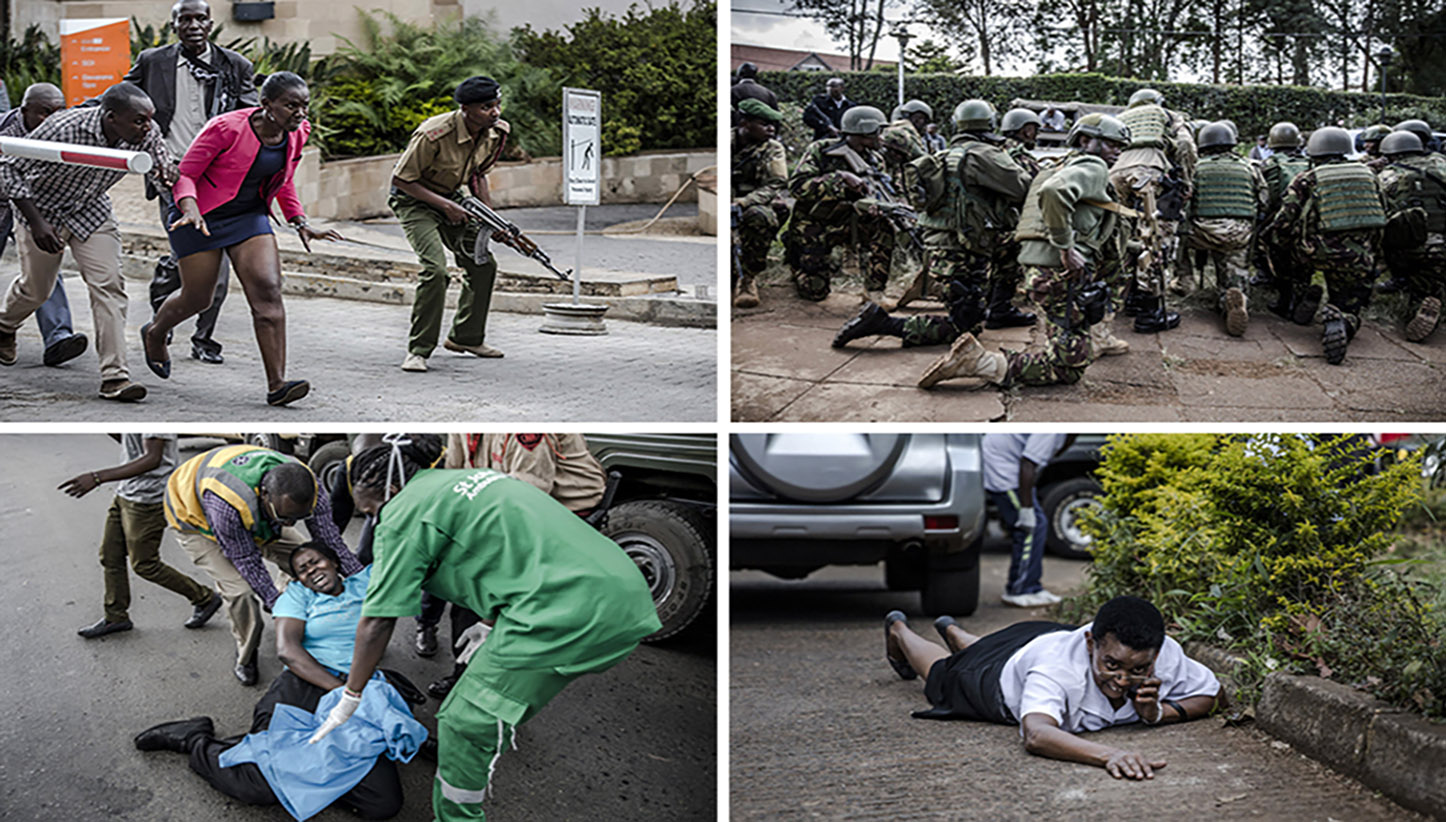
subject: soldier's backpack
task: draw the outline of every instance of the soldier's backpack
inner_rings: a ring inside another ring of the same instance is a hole
[[[926,213],[942,207],[947,196],[947,156],[949,149],[926,154],[907,162],[904,167],[904,180],[905,196],[918,213]]]

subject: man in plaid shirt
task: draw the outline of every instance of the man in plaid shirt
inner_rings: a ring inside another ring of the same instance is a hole
[[[124,339],[128,300],[120,270],[121,240],[107,191],[125,175],[120,171],[7,156],[0,158],[0,198],[12,200],[24,230],[16,230],[21,270],[0,299],[0,365],[13,365],[17,360],[16,329],[49,297],[57,278],[64,248],[69,245],[89,290],[102,378],[100,398],[134,402],[146,396],[146,387],[130,380],[126,363]],[[167,189],[177,180],[176,167],[151,119],[155,109],[149,97],[135,85],[123,82],[109,88],[100,98],[100,105],[71,109],[53,114],[28,135],[31,139],[144,152],[153,156],[152,182]]]

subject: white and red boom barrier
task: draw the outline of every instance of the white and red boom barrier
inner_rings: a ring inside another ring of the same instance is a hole
[[[16,137],[0,137],[0,155],[23,157],[40,160],[100,168],[138,174],[149,173],[153,167],[153,159],[148,153],[47,141]]]

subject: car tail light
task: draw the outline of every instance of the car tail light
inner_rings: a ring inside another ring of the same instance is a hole
[[[947,531],[958,530],[959,526],[958,517],[953,515],[941,516],[932,516],[926,515],[924,518],[924,527],[926,531]]]

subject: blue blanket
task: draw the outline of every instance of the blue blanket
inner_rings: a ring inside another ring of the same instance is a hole
[[[286,810],[299,822],[317,814],[360,782],[383,754],[394,761],[409,762],[427,737],[427,729],[415,720],[401,695],[378,672],[363,691],[363,698],[351,718],[313,746],[307,743],[341,697],[341,687],[323,696],[314,712],[309,713],[292,705],[277,704],[267,731],[250,734],[218,758],[224,768],[247,762],[255,763]]]

